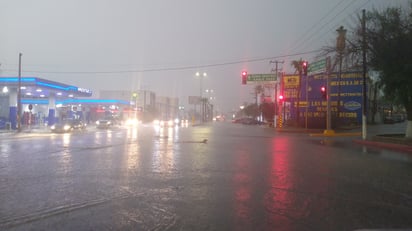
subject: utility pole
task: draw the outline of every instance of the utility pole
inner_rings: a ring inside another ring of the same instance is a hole
[[[367,70],[366,49],[367,44],[366,43],[366,22],[365,9],[363,9],[362,12],[362,46],[363,66],[363,105],[362,126],[362,136],[363,140],[366,140],[367,136],[367,99],[366,74]]]
[[[342,26],[336,30],[338,33],[337,41],[336,46],[337,51],[339,60],[339,64],[338,81],[338,86],[337,105],[337,111],[336,115],[337,121],[339,124],[341,122],[340,113],[340,109],[341,99],[340,101],[341,90],[342,62],[344,51],[345,47],[346,33],[347,30]]]

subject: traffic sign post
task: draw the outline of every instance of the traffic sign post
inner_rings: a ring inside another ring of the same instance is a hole
[[[319,73],[326,72],[326,59],[324,59],[311,63],[310,64],[308,68],[308,73],[311,74],[315,74]]]
[[[262,82],[277,81],[277,75],[275,74],[249,74],[247,77],[247,82]]]

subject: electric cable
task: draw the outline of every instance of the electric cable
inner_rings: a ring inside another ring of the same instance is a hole
[[[153,69],[130,70],[108,71],[49,71],[27,70],[22,72],[28,73],[26,72],[41,74],[109,74],[132,73],[143,73],[152,72],[173,71],[190,70],[194,69],[205,68],[209,68],[222,66],[226,66],[243,63],[248,63],[266,61],[274,59],[282,58],[300,55],[315,53],[321,50],[313,50],[309,51],[293,54],[288,54],[271,57],[258,58],[254,59],[248,59],[237,61],[233,61],[218,63],[199,65],[176,67],[153,68]],[[5,71],[14,71],[16,70],[5,69]]]

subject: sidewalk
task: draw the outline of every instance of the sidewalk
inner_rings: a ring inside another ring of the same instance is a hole
[[[360,139],[354,140],[355,143],[369,146],[388,149],[412,154],[412,139],[408,139],[404,137],[406,129],[406,125],[407,121],[402,123],[390,124],[368,125],[367,128],[368,135],[366,140]]]
[[[16,130],[9,130],[1,129],[0,132],[0,139],[3,138],[17,138],[22,137],[37,136],[37,135],[50,133],[50,129],[46,126],[34,126],[32,127],[24,127],[21,132],[19,132]]]
[[[412,154],[412,138],[409,142],[409,144],[393,143],[389,141],[381,140],[371,140],[368,139],[364,140],[354,140],[354,144],[355,143],[362,145],[374,147],[378,148],[382,148],[396,151],[408,153]]]
[[[366,140],[362,140],[362,127],[358,127],[350,129],[342,129],[336,130],[332,133],[323,131],[322,129],[309,129],[288,127],[280,128],[276,128],[277,133],[278,132],[305,133],[311,136],[316,137],[335,137],[350,136],[354,137],[353,142],[362,145],[392,150],[401,152],[410,153],[412,154],[412,139],[408,139],[404,137],[404,135],[406,128],[406,122],[401,123],[391,124],[385,124],[367,125],[367,136]]]

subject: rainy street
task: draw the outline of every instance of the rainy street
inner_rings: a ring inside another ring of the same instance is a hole
[[[380,228],[412,228],[412,155],[374,149],[367,149],[352,142],[355,137],[337,137],[331,138],[311,137],[307,134],[276,132],[271,128],[225,123],[216,123],[201,126],[170,128],[161,128],[145,125],[134,127],[121,127],[109,130],[88,129],[84,132],[74,132],[70,134],[44,134],[22,137],[1,136],[0,144],[0,230],[348,230]]]

